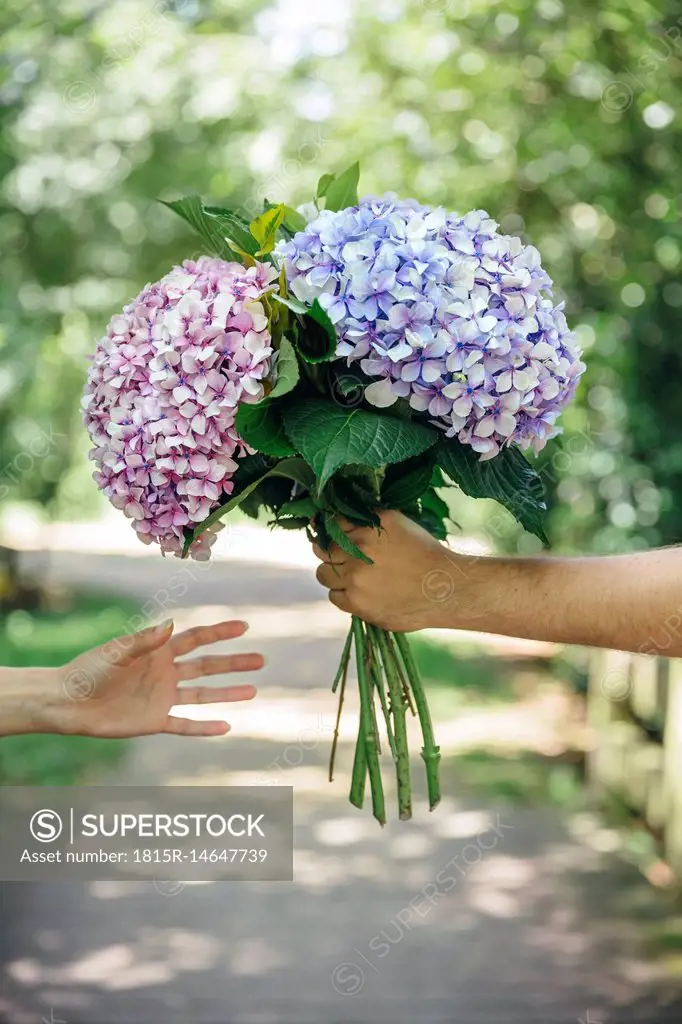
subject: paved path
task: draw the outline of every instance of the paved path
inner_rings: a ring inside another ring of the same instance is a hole
[[[229,613],[252,619],[252,631],[238,646],[262,648],[269,657],[258,703],[225,709],[233,728],[232,736],[203,742],[164,736],[137,743],[115,782],[285,782],[295,786],[296,846],[294,883],[188,885],[176,896],[163,896],[147,883],[100,883],[2,887],[0,1006],[10,1024],[38,1024],[42,1019],[76,1024],[460,1024],[623,1024],[680,1020],[682,1009],[673,1007],[675,988],[643,940],[671,911],[665,896],[652,890],[637,871],[613,853],[610,833],[583,815],[570,821],[552,810],[500,808],[458,799],[457,762],[446,762],[445,799],[435,815],[420,809],[413,823],[390,823],[384,830],[346,803],[354,713],[350,702],[337,782],[330,786],[325,778],[334,707],[326,688],[342,642],[345,620],[323,601],[311,575],[284,552],[276,566],[243,557],[198,571],[172,612],[179,624]],[[142,603],[177,586],[178,563],[116,554],[84,557],[55,553],[43,569],[56,578],[132,592]],[[444,736],[457,736],[457,722],[443,722]]]

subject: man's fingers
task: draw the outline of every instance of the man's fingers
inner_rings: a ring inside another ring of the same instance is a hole
[[[171,645],[174,656],[184,655],[199,647],[242,636],[248,630],[248,624],[242,621],[230,620],[207,626],[194,627],[174,637]]]
[[[235,672],[254,671],[263,667],[264,659],[262,655],[254,653],[219,656],[204,656],[186,661],[176,663],[178,681],[186,681],[199,678]]]
[[[364,551],[376,541],[377,537],[377,530],[370,526],[364,526],[352,523],[342,517],[338,517],[337,521],[344,531],[352,540],[355,545]],[[344,554],[344,558],[349,557]]]
[[[160,731],[170,734],[186,736],[214,736],[223,735],[230,731],[230,725],[223,720],[207,721],[198,721],[171,716],[169,716],[166,722],[165,728]]]
[[[313,551],[316,557],[321,561],[330,564],[332,563],[338,565],[344,564],[348,560],[348,556],[339,546],[334,543],[330,545],[329,549],[324,549],[316,542],[313,546]]]
[[[328,562],[330,559],[329,552],[322,548],[318,543],[314,543],[312,549],[315,556],[319,560],[323,562]]]
[[[316,571],[316,578],[320,584],[330,590],[344,590],[344,565],[339,566],[327,563],[320,564]]]
[[[348,597],[347,592],[342,590],[330,591],[329,598],[330,602],[340,609],[345,612],[352,613],[352,609]]]
[[[188,687],[178,688],[175,705],[210,704],[253,700],[258,690],[252,685],[242,685],[227,687]]]
[[[368,529],[356,523],[351,522],[342,516],[337,516],[336,521],[346,534],[353,535]]]

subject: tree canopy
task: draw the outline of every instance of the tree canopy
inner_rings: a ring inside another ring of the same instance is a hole
[[[551,496],[550,534],[557,547],[612,550],[678,541],[682,535],[682,360],[677,333],[682,315],[680,206],[678,175],[682,19],[673,1],[615,0],[600,6],[581,0],[445,0],[312,3],[301,0],[184,0],[153,2],[72,0],[60,5],[37,0],[26,10],[14,0],[0,39],[0,239],[0,495],[37,501],[55,515],[95,505],[78,405],[90,351],[113,311],[198,247],[180,221],[156,201],[194,192],[253,211],[263,197],[295,203],[309,200],[320,173],[361,160],[363,193],[391,190],[460,211],[482,206],[508,231],[536,244],[585,348],[588,369],[577,401],[563,419],[564,433],[540,459]],[[505,522],[500,539],[516,544],[517,536]],[[497,532],[478,512],[479,531]]]

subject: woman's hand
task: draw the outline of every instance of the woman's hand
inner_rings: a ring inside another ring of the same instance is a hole
[[[196,721],[169,715],[174,705],[212,704],[253,699],[257,690],[252,684],[220,687],[180,685],[204,677],[261,669],[265,661],[260,654],[207,655],[180,660],[200,647],[241,636],[247,631],[247,623],[228,621],[205,627],[197,627],[173,637],[173,622],[116,639],[83,654],[59,669],[0,669],[0,734],[27,732],[48,732],[85,735],[103,738],[121,738],[163,733],[192,736],[215,736],[229,732],[229,726],[224,720]]]

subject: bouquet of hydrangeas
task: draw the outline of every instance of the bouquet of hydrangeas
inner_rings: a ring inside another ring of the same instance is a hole
[[[341,174],[322,176],[310,215],[265,202],[263,214],[250,223],[232,209],[204,205],[196,196],[166,204],[195,227],[208,254],[177,267],[114,316],[95,354],[83,403],[99,488],[129,517],[140,539],[180,556],[207,557],[223,518],[237,506],[254,517],[265,507],[277,527],[305,530],[325,548],[333,542],[351,555],[366,560],[338,520],[380,528],[379,510],[396,508],[442,539],[449,510],[438,490],[454,484],[470,496],[497,499],[528,530],[543,539],[543,486],[522,450],[538,450],[557,432],[556,419],[573,395],[584,366],[536,249],[499,232],[484,210],[459,215],[390,194],[357,198],[358,164]],[[361,710],[349,800],[361,808],[369,778],[373,813],[382,824],[386,818],[380,762],[380,719],[395,768],[399,818],[411,817],[411,789],[406,714],[419,716],[430,808],[440,801],[439,758],[425,693],[406,638],[353,618],[333,689],[338,690],[340,714],[351,656],[355,654]],[[338,718],[330,768],[332,777]]]

